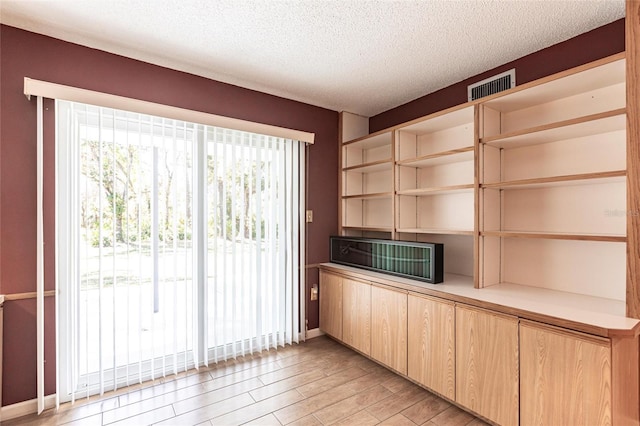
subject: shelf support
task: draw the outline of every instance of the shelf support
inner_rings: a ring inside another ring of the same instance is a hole
[[[627,275],[626,298],[626,313],[628,317],[640,318],[640,76],[640,0],[626,0],[625,44],[626,48],[626,88],[627,110]]]

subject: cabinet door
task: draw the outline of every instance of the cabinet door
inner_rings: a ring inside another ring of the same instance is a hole
[[[455,309],[453,303],[421,296],[408,295],[408,376],[417,382],[453,400],[455,399]]]
[[[566,332],[550,327],[527,322],[520,323],[521,402],[520,413],[522,425],[608,425],[612,424],[611,402],[611,356],[610,343],[607,339]]]
[[[320,288],[319,299],[320,311],[319,313],[320,329],[326,333],[338,339],[342,340],[342,301],[342,278],[337,275],[321,271],[320,274]]]
[[[343,283],[343,342],[367,355],[370,355],[371,339],[371,285],[367,283],[344,278]]]
[[[371,356],[375,359],[405,375],[407,374],[407,293],[371,286]]]
[[[519,408],[518,333],[518,322],[517,318],[469,307],[456,305],[456,401],[466,407],[494,422],[504,426],[518,425]]]

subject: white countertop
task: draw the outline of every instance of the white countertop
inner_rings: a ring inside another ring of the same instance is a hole
[[[640,320],[625,316],[626,307],[623,301],[595,297],[547,289],[507,283],[502,283],[480,289],[473,288],[473,277],[453,274],[445,274],[444,282],[440,284],[432,284],[387,274],[331,263],[321,264],[334,270],[355,273],[365,276],[367,280],[387,285],[395,285],[410,291],[420,292],[456,301],[477,305],[484,308],[487,303],[492,309],[534,320],[539,320],[543,317],[548,317],[553,324],[577,329],[581,331],[594,332],[591,328],[603,329],[596,333],[601,335],[616,334],[634,334],[640,331]],[[580,324],[587,326],[581,329]]]

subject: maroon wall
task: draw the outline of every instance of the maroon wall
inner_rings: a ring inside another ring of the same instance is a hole
[[[379,114],[370,118],[369,123],[371,133],[460,104],[467,102],[467,89],[468,85],[508,70],[512,68],[516,68],[516,81],[519,85],[562,71],[611,55],[624,51],[624,40],[625,34],[624,19],[621,19],[547,48],[523,57],[442,89],[433,93],[425,95],[405,104]]]
[[[328,261],[328,236],[337,232],[337,180],[338,116],[337,112],[223,83],[107,53],[2,25],[0,29],[0,294],[35,292],[36,231],[36,100],[28,101],[23,94],[23,77],[27,77],[231,117],[311,132],[316,134],[315,144],[309,148],[308,208],[314,210],[314,222],[307,227],[308,264]],[[36,398],[36,341],[35,299],[5,302],[4,317],[5,332],[3,343],[3,406]],[[47,279],[46,288],[53,289],[53,132],[53,107],[45,112],[46,187],[45,200],[45,247]],[[55,393],[54,298],[46,298],[46,394]],[[318,326],[318,302],[307,302],[310,329]],[[317,281],[317,271],[309,269],[310,285]]]

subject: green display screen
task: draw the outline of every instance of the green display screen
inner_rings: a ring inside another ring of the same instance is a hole
[[[442,268],[443,256],[443,245],[432,243],[420,243],[350,237],[331,237],[331,260],[334,262],[416,279],[432,283],[442,282],[443,278]]]

